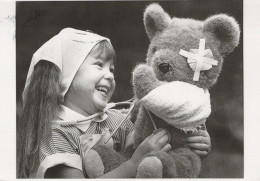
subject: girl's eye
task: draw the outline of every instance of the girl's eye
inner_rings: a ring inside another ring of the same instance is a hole
[[[96,65],[102,68],[103,66],[104,65],[100,62],[98,62],[94,64],[96,64]]]
[[[164,74],[165,74],[170,71],[170,64],[168,63],[161,63],[158,65],[158,69]]]

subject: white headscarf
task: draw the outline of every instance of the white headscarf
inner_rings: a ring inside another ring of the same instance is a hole
[[[33,55],[27,77],[24,90],[26,90],[30,80],[31,75],[33,71],[35,65],[41,60],[46,60],[51,62],[58,66],[61,71],[61,90],[62,102],[64,99],[64,97],[70,86],[75,75],[77,71],[92,49],[93,47],[101,41],[106,40],[111,44],[109,39],[93,33],[91,32],[78,30],[71,28],[65,28],[57,35],[52,38],[40,47]],[[25,91],[23,93],[23,100],[24,96]]]

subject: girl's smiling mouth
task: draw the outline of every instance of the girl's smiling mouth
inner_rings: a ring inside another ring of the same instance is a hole
[[[110,89],[108,87],[104,86],[97,86],[96,89],[98,91],[104,96],[106,97]]]

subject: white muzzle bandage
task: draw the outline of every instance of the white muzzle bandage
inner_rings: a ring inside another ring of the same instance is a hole
[[[206,119],[211,113],[210,99],[210,95],[208,91],[191,84],[183,82],[177,81],[173,81],[175,82],[166,83],[156,88],[151,91],[144,97],[140,100],[143,106],[157,116],[165,121],[169,124],[179,129],[186,131],[194,131],[196,128],[205,123]]]

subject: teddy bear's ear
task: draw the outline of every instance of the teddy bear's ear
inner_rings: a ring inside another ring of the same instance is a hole
[[[170,16],[166,13],[160,5],[156,3],[155,3],[148,5],[144,13],[144,24],[146,32],[150,40],[154,37],[156,33],[161,32],[168,26],[171,20]]]
[[[215,37],[219,40],[220,40],[220,45],[219,50],[222,55],[226,55],[233,51],[233,50],[239,43],[240,34],[240,30],[239,26],[237,22],[233,17],[223,14],[218,14],[220,15],[215,15],[208,18],[205,21],[203,29],[204,33],[209,33]]]

